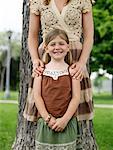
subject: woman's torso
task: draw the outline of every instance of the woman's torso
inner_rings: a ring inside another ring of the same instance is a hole
[[[41,24],[43,35],[43,40],[48,31],[49,33],[49,31],[53,29],[56,28],[64,29],[67,33],[70,40],[71,41],[80,41],[81,36],[82,32],[82,8],[81,1],[79,0],[72,0],[63,8],[61,14],[59,11],[54,1],[55,0],[51,0],[50,4],[45,6],[43,3],[43,0],[39,0],[40,2],[40,7],[39,7],[41,19]]]

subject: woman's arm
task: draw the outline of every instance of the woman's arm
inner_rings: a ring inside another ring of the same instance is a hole
[[[70,67],[70,73],[74,78],[78,79],[82,79],[81,76],[85,66],[89,57],[93,44],[94,29],[93,24],[93,20],[92,11],[88,12],[83,14],[83,21],[82,19],[83,25],[82,24],[83,28],[83,36],[84,40],[83,43],[83,47],[81,55],[78,62],[77,62]]]
[[[94,29],[93,20],[92,11],[88,12],[84,14],[83,15],[83,39],[84,39],[83,43],[83,47],[81,55],[79,61],[83,66],[86,64],[90,54],[93,44],[94,33]]]
[[[35,77],[34,80],[33,90],[34,94],[35,103],[38,110],[41,116],[46,122],[48,121],[50,120],[48,120],[50,116],[49,115],[49,114],[46,109],[45,106],[44,102],[41,95],[41,84],[42,76],[37,76],[39,77]]]
[[[33,14],[35,13],[30,13],[29,27],[28,40],[28,44],[29,50],[32,60],[33,61],[39,59],[38,54],[38,39],[40,27],[40,16],[38,15]]]
[[[38,49],[38,43],[39,43],[38,41],[39,37],[38,39],[40,27],[40,16],[38,15],[33,14],[35,13],[30,13],[29,27],[28,40],[28,44],[29,50],[33,64],[33,72],[37,75],[41,75],[41,73],[43,70],[44,65],[40,59],[39,60]],[[38,67],[41,66],[40,68]]]
[[[55,124],[52,128],[53,130],[58,131],[62,131],[66,126],[69,121],[72,117],[76,111],[78,107],[80,100],[80,81],[75,79],[72,79],[72,98],[70,102],[66,112],[63,117],[56,119],[56,123]]]

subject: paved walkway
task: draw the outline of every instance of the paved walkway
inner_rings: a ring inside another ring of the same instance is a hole
[[[0,103],[7,103],[14,104],[18,104],[18,101],[12,100],[0,100]]]
[[[113,108],[113,104],[94,104],[94,107],[99,108]],[[0,103],[7,103],[14,104],[18,104],[18,101],[12,100],[0,100]]]
[[[113,108],[113,104],[94,104],[94,107],[99,108]]]

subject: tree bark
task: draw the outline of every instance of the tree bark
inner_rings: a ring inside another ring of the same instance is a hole
[[[1,71],[0,84],[0,91],[3,91],[4,87],[4,80],[5,72],[6,68],[4,66]]]
[[[113,96],[113,74],[112,77],[112,86],[111,88],[112,92],[112,98]]]
[[[18,120],[17,131],[15,140],[12,146],[12,149],[15,150],[33,150],[35,146],[35,142],[34,141],[36,125],[35,125],[31,122],[27,122],[23,117],[23,111],[25,106],[25,102],[27,95],[29,79],[31,75],[32,65],[30,55],[28,51],[27,42],[28,35],[29,17],[29,0],[24,0],[23,3],[23,13],[22,11],[23,17],[23,22],[22,43],[22,47],[20,59],[20,82],[19,99],[19,105]]]

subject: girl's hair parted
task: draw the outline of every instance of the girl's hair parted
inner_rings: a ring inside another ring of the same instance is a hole
[[[49,32],[47,34],[44,41],[45,42],[45,46],[47,46],[49,43],[51,41],[57,37],[58,36],[62,39],[66,41],[67,44],[69,44],[69,39],[67,34],[64,30],[58,29],[54,29]]]
[[[66,41],[67,44],[69,44],[69,39],[66,32],[63,30],[59,29],[56,29],[52,30],[46,35],[44,43],[45,45],[45,47],[54,39],[58,36],[62,39]],[[67,52],[67,55],[65,57],[65,62],[69,64],[69,65],[72,64],[72,58],[71,51]],[[44,62],[44,63],[48,63],[51,59],[48,53],[47,52],[46,50],[45,52],[42,59]]]

